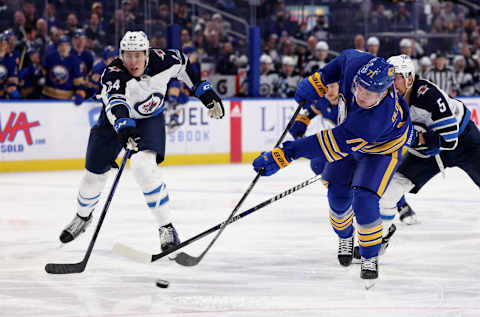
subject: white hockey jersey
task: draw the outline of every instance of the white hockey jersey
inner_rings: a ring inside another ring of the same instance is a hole
[[[178,50],[172,50],[150,49],[149,54],[149,61],[146,69],[144,73],[141,77],[133,77],[124,66],[122,60],[117,58],[107,67],[102,75],[101,82],[101,87],[96,99],[101,99],[108,118],[112,125],[117,118],[111,112],[112,108],[119,105],[123,105],[128,111],[129,117],[135,119],[142,119],[158,115],[164,110],[168,83],[173,77],[181,80],[191,89],[200,82],[199,76],[190,65],[188,58]]]

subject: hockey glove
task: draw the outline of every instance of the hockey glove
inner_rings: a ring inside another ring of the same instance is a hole
[[[309,124],[310,124],[310,120],[316,115],[312,114],[309,109],[311,105],[308,105],[308,107],[304,107],[300,113],[296,117],[295,121],[289,131],[289,132],[295,140],[296,139],[303,137]]]
[[[77,106],[81,105],[84,100],[83,96],[82,95],[77,93],[76,95],[75,93],[74,99],[73,97],[74,103]]]
[[[125,149],[130,149],[131,151],[138,152],[138,146],[141,138],[137,135],[136,128],[136,123],[134,119],[130,118],[120,118],[115,121],[113,126],[118,135],[120,142]]]
[[[433,156],[441,152],[440,145],[441,147],[441,136],[435,132],[433,131],[422,132],[421,135],[422,135],[424,140],[424,144],[417,144],[416,149],[420,150],[425,154]],[[420,132],[419,134],[419,138],[420,140]]]
[[[208,113],[209,117],[216,119],[220,119],[224,117],[225,111],[222,102],[219,96],[215,92],[212,88],[211,84],[206,81],[201,81],[195,89],[195,96],[201,100],[204,105],[208,108]]]
[[[15,90],[11,91],[8,95],[10,99],[21,99],[22,97],[19,91],[18,90]]]
[[[318,71],[312,75],[301,80],[297,87],[295,94],[295,99],[299,104],[304,100],[310,101],[314,99],[318,99],[320,97],[324,97],[327,91],[327,87],[322,82],[320,73]]]
[[[292,160],[287,153],[286,153],[280,148],[275,148],[270,152],[264,152],[253,161],[253,167],[256,172],[260,172],[262,176],[269,176],[275,174],[278,170],[287,166],[291,163]]]

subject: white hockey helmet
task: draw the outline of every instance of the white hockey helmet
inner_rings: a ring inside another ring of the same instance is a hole
[[[123,51],[145,51],[146,57],[146,65],[148,64],[149,50],[150,46],[148,38],[144,31],[127,31],[123,37],[120,42],[120,57],[123,61]]]
[[[415,76],[415,67],[410,57],[404,54],[400,54],[402,55],[391,56],[387,61],[388,63],[393,65],[395,73],[402,74],[406,81],[407,81],[410,75],[411,75],[413,79]]]

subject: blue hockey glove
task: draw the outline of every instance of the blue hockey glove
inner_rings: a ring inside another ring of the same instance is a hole
[[[219,96],[216,94],[211,85],[208,81],[201,81],[194,89],[196,97],[199,98],[208,110],[209,117],[216,119],[220,119],[224,117],[225,111],[222,102]]]
[[[77,95],[76,93],[73,99],[74,99],[74,104],[77,106],[81,105],[84,100],[83,96],[77,93]]]
[[[137,135],[136,128],[136,123],[134,119],[130,118],[120,118],[115,121],[113,126],[119,138],[120,142],[125,149],[129,149],[135,152],[138,151],[138,146],[141,138]]]
[[[19,91],[18,90],[14,90],[8,94],[9,98],[12,99],[21,99],[22,97]]]
[[[262,152],[262,154],[253,161],[253,167],[256,172],[261,172],[261,176],[269,176],[274,174],[280,169],[285,167],[289,165],[292,160],[281,148],[275,148],[270,152]]]
[[[297,87],[295,94],[295,99],[299,104],[304,100],[309,101],[320,97],[324,97],[327,91],[327,87],[322,82],[320,73],[316,72],[314,74],[301,80]]]

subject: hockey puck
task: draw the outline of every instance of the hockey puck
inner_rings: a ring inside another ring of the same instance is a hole
[[[169,282],[166,280],[158,279],[156,282],[156,286],[162,288],[168,288],[169,286]]]

